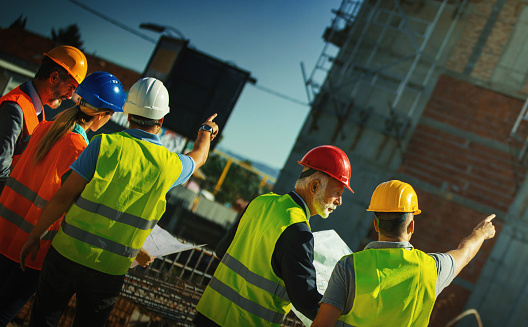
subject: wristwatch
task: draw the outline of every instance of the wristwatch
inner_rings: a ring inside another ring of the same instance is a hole
[[[213,133],[213,127],[210,126],[206,124],[202,125],[201,126],[199,129],[200,130],[202,130]]]

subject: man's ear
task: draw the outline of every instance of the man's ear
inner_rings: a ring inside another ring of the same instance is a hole
[[[320,187],[320,183],[319,180],[315,179],[311,181],[309,185],[310,192],[313,194],[317,193],[318,188]]]
[[[415,223],[414,219],[412,220],[411,221],[408,226],[407,232],[412,235],[414,232],[414,227],[415,229],[414,221]]]
[[[162,117],[162,118],[158,120],[158,123],[160,124],[160,128],[162,126],[164,121],[164,117]]]
[[[377,221],[376,216],[373,220],[373,224],[376,232],[379,232],[378,219]]]
[[[52,86],[53,85],[57,85],[61,80],[61,79],[59,75],[58,71],[55,71],[50,74],[49,79],[48,79]]]

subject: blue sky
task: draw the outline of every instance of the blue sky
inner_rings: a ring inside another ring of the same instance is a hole
[[[140,23],[149,22],[176,27],[190,42],[192,47],[250,72],[262,87],[272,89],[303,102],[308,103],[299,62],[304,62],[307,72],[311,72],[324,46],[321,36],[333,17],[331,10],[339,7],[341,0],[240,1],[180,0],[127,1],[121,0],[106,1],[92,0],[83,2],[99,12],[154,39],[158,38],[159,34],[138,28]],[[242,93],[223,131],[223,139],[220,146],[254,161],[261,162],[280,169],[285,162],[309,111],[309,106],[295,103],[270,94],[248,84]],[[75,23],[80,27],[85,51],[140,72],[144,70],[155,45],[112,24],[67,0],[13,1],[1,8],[0,15],[1,27],[5,28],[21,14],[27,17],[27,29],[45,36],[50,36],[52,27],[56,29]]]

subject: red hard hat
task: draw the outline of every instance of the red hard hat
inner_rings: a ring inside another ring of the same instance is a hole
[[[307,153],[305,155],[298,163],[303,166],[317,170],[326,173],[340,182],[345,186],[353,193],[354,193],[349,184],[351,173],[351,166],[348,158],[344,151],[343,151],[337,147],[330,145],[323,145],[314,148]]]

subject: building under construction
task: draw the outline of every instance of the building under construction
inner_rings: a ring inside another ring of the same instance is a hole
[[[326,220],[312,218],[312,230],[335,229],[355,252],[375,237],[372,228],[373,214],[366,212],[372,192],[379,183],[391,179],[399,179],[412,184],[418,194],[422,212],[416,219],[416,230],[411,243],[425,252],[444,252],[455,248],[480,220],[492,213],[496,213],[497,236],[485,244],[477,256],[439,297],[431,318],[431,326],[443,326],[467,309],[476,309],[484,326],[525,326],[528,317],[528,255],[528,213],[526,208],[528,192],[527,171],[528,125],[526,121],[528,86],[528,0],[365,0],[361,1],[343,0],[332,23],[322,34],[326,44],[313,71],[304,74],[311,110],[274,188],[275,193],[285,193],[291,190],[302,168],[297,163],[309,149],[322,144],[333,144],[346,151],[353,168],[351,185],[356,193],[345,192],[342,205]],[[160,260],[145,271],[131,271],[110,321],[110,326],[189,326],[195,314],[195,306],[219,260],[211,250],[199,249]],[[456,326],[475,326],[475,319],[463,318]],[[298,326],[299,322],[290,316],[284,325]],[[15,76],[32,74],[16,68]],[[27,322],[27,312],[20,312],[19,319]]]
[[[524,0],[445,0],[371,0],[357,1],[343,0],[331,25],[323,34],[326,44],[312,73],[304,75],[311,109],[274,189],[278,193],[288,192],[302,169],[296,162],[310,149],[321,144],[334,144],[348,153],[352,166],[351,186],[356,194],[344,193],[343,203],[328,220],[313,218],[311,224],[314,230],[335,229],[354,251],[360,250],[369,241],[376,237],[372,229],[373,215],[366,211],[372,192],[379,183],[393,178],[409,182],[417,191],[422,214],[416,218],[416,230],[412,240],[414,246],[426,252],[444,252],[455,248],[480,220],[492,213],[496,213],[497,236],[486,242],[478,255],[439,297],[431,318],[431,326],[442,326],[467,309],[474,308],[480,314],[484,326],[525,326],[528,314],[528,255],[528,227],[526,166],[527,134],[526,109],[528,62],[528,2]],[[456,326],[476,326],[475,319],[463,318]]]

